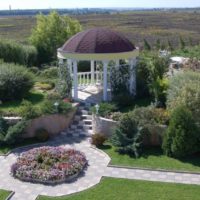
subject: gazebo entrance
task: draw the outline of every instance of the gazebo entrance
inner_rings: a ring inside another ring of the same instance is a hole
[[[138,55],[138,49],[134,47],[132,43],[122,35],[116,32],[106,29],[99,28],[95,28],[77,34],[66,42],[58,51],[59,63],[66,65],[68,67],[73,80],[73,90],[72,94],[74,99],[78,101],[81,97],[81,94],[85,93],[85,97],[82,99],[87,98],[87,94],[97,98],[94,99],[101,101],[107,101],[111,100],[110,75],[110,71],[111,67],[120,68],[120,60],[124,60],[129,66],[130,79],[129,82],[129,90],[132,95],[136,95],[136,58]],[[90,72],[78,72],[78,61],[90,61]]]

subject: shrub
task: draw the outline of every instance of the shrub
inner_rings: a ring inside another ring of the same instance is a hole
[[[70,103],[66,102],[65,102],[62,100],[50,100],[46,99],[41,106],[41,113],[44,114],[54,114],[58,113],[61,114],[65,114],[69,112],[72,108],[72,105]],[[55,106],[55,103],[58,103],[58,106]]]
[[[115,101],[118,106],[124,108],[122,107],[126,107],[132,105],[134,101],[134,97],[130,95],[127,93],[120,93],[116,95],[115,95],[113,99],[114,103]]]
[[[4,60],[5,62],[14,63],[22,65],[25,65],[29,67],[35,65],[37,60],[37,52],[36,48],[32,46],[28,46],[22,45],[12,41],[0,40],[0,58]]]
[[[176,157],[181,157],[185,156],[190,155],[199,151],[200,151],[200,133],[198,128],[197,128],[191,112],[184,106],[179,106],[173,111],[167,131],[164,137],[163,145],[163,149],[166,155]]]
[[[169,88],[167,92],[167,106],[171,112],[173,109],[180,105],[184,105],[185,106],[191,111],[196,123],[200,128],[200,109],[199,111],[200,105],[200,75],[199,73],[191,72],[185,72],[175,76],[170,80],[170,84]]]
[[[18,65],[10,64],[2,63],[4,64],[0,64],[0,100],[4,101],[7,100],[12,100],[21,99],[26,96],[29,91],[33,86],[33,75],[27,69],[23,67]]]
[[[126,154],[133,155],[136,157],[138,157],[140,152],[141,142],[142,140],[141,133],[134,118],[134,117],[131,112],[123,115],[120,121],[118,128],[117,128],[112,136],[111,141],[113,145],[117,147],[117,151],[120,153],[124,153]]]
[[[133,110],[133,114],[134,118],[140,126],[152,125],[161,124],[168,124],[169,119],[169,115],[167,111],[166,110],[161,108],[157,108],[153,106],[149,106],[147,107],[142,107],[136,108]]]
[[[22,105],[21,103],[22,107],[20,109],[19,113],[21,117],[23,117],[25,119],[33,119],[39,116],[40,115],[39,110],[39,109],[30,102],[26,100],[23,100]]]
[[[112,67],[111,70],[111,77],[110,79],[111,83],[111,87],[113,98],[118,104],[122,103],[121,101],[121,97],[124,95],[128,96],[129,94],[130,96],[129,87],[129,83],[130,75],[129,66],[127,65],[125,66],[121,66],[118,68]]]
[[[150,69],[148,65],[149,61],[148,61],[146,56],[140,56],[139,58],[139,62],[138,60],[136,70],[137,76],[136,74],[137,78],[137,85],[136,83],[137,91],[137,97],[146,97],[150,96],[149,85],[148,87],[149,82],[148,82],[150,74]]]
[[[38,141],[43,142],[47,141],[49,138],[49,133],[46,129],[42,128],[38,129],[37,129],[35,133],[35,136]]]
[[[60,94],[54,91],[55,92],[48,93],[47,98],[49,100],[53,101],[62,100],[62,98]]]
[[[7,120],[4,120],[1,116],[0,119],[0,144],[4,142],[4,138],[7,133],[8,127],[9,127],[6,121]]]
[[[155,100],[155,104],[156,102],[159,106],[160,102],[163,106],[165,106],[166,100],[166,91],[168,87],[168,80],[165,78],[164,77],[167,71],[168,71],[169,63],[169,58],[167,57],[160,57],[156,55],[154,56],[153,56],[149,65],[150,69],[149,83],[149,87],[151,94],[154,96]]]
[[[72,94],[72,79],[71,75],[69,71],[69,68],[63,65],[59,67],[59,78],[57,82],[56,90],[60,95],[63,98],[71,98]]]
[[[122,113],[120,112],[115,112],[111,114],[111,119],[113,119],[115,121],[119,121],[122,115]]]
[[[51,82],[37,82],[35,85],[35,87],[39,88],[41,90],[46,90],[44,91],[52,90],[55,86],[55,84]]]
[[[9,127],[6,135],[4,139],[4,140],[7,144],[11,144],[15,143],[18,138],[24,133],[26,126],[27,128],[28,121],[24,120],[21,121],[14,125]]]
[[[46,69],[45,69],[40,72],[40,76],[43,77],[47,78],[48,79],[57,79],[58,77],[58,68],[56,67],[50,67]]]
[[[98,146],[102,146],[103,144],[106,140],[107,139],[106,136],[102,135],[104,134],[97,134],[99,133],[92,135],[92,144],[98,147]]]
[[[99,105],[99,109],[98,113],[101,117],[105,117],[109,118],[112,112],[118,111],[117,110],[117,108],[115,104],[111,103],[100,103]],[[95,115],[96,113],[96,109],[95,105],[92,109],[92,111]]]

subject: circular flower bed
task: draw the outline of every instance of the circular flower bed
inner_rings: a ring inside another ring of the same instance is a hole
[[[52,184],[60,183],[71,180],[73,178],[77,177],[78,175],[84,168],[87,164],[87,161],[85,155],[79,151],[72,149],[67,149],[60,147],[42,147],[40,148],[35,148],[24,153],[18,158],[16,163],[11,166],[11,173],[14,177],[24,181]]]

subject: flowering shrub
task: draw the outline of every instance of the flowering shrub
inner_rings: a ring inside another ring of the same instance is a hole
[[[84,168],[87,164],[86,156],[82,153],[73,149],[67,149],[60,147],[42,147],[40,148],[35,148],[24,153],[18,158],[16,163],[11,166],[11,173],[14,177],[24,181],[38,182],[43,183],[56,183],[63,182],[80,173]]]

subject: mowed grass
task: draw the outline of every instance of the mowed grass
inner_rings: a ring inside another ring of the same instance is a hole
[[[19,100],[21,101],[13,101],[5,102],[1,104],[0,105],[0,111],[9,115],[9,113],[13,113],[18,114],[20,110],[21,106],[23,100]],[[37,91],[33,90],[35,91],[31,91],[27,97],[26,96],[25,100],[30,101],[33,105],[40,106],[44,100],[45,99],[45,95],[47,95],[43,92]]]
[[[163,154],[162,150],[158,147],[147,148],[143,150],[141,157],[137,158],[131,157],[127,155],[119,154],[114,147],[109,144],[106,144],[100,148],[111,157],[111,163],[109,164],[123,166],[136,167],[154,169],[162,169],[169,170],[186,171],[199,172],[200,174],[200,155],[194,155],[186,158],[180,159],[171,158],[164,155]]]
[[[199,200],[200,194],[200,186],[194,185],[171,184],[171,183],[150,182],[146,181],[139,181],[124,179],[107,178],[103,178],[99,184],[93,188],[90,189],[71,196],[55,197],[50,197],[40,196],[37,200]]]
[[[0,200],[6,200],[8,196],[9,196],[11,192],[0,189]]]

